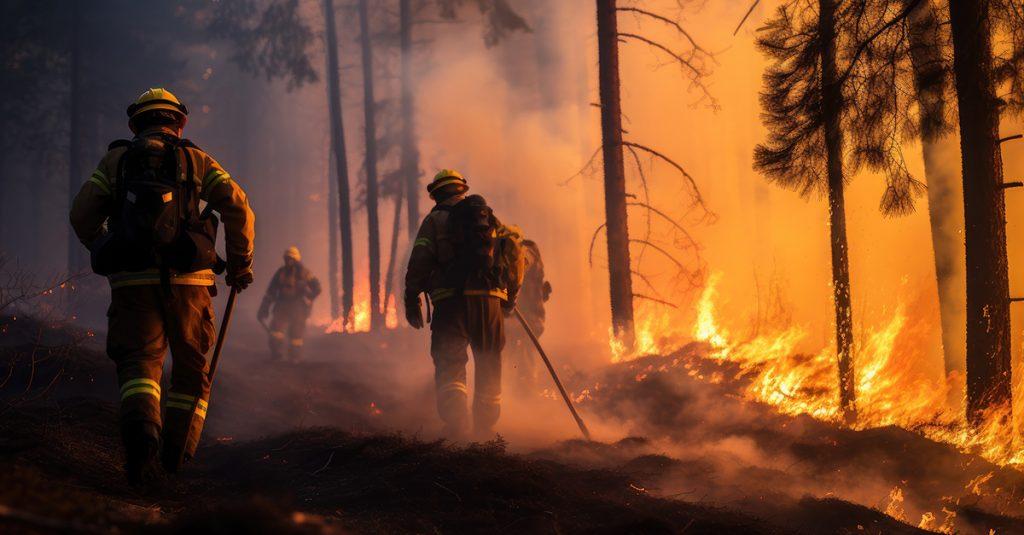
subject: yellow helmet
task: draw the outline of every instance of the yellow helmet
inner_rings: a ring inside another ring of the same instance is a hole
[[[134,103],[128,106],[127,113],[129,117],[129,125],[135,132],[134,120],[138,115],[148,111],[157,110],[166,110],[180,115],[183,125],[188,114],[187,108],[179,100],[176,96],[169,91],[163,88],[150,88],[139,96]]]
[[[444,186],[457,183],[462,185],[466,189],[468,189],[468,184],[465,178],[457,171],[453,169],[443,169],[436,173],[431,183],[427,185],[427,191],[433,198],[433,192],[438,189]]]
[[[299,249],[294,246],[290,246],[284,253],[284,258],[291,258],[297,262],[301,261],[301,255]]]

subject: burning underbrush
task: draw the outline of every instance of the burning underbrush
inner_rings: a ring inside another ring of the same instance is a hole
[[[11,371],[6,386],[28,394],[0,412],[0,463],[10,468],[0,479],[0,521],[41,531],[131,529],[160,526],[170,531],[201,531],[215,521],[234,526],[274,526],[274,532],[399,531],[579,532],[584,531],[686,532],[913,533],[917,526],[933,531],[977,534],[1020,532],[1024,474],[965,452],[963,447],[926,438],[920,429],[867,425],[850,428],[837,424],[834,411],[788,411],[763,388],[768,378],[783,376],[772,359],[755,360],[755,351],[774,351],[790,365],[815,370],[824,377],[786,384],[785,395],[829,407],[831,371],[784,345],[730,344],[728,334],[718,327],[710,336],[661,355],[645,356],[590,370],[559,367],[589,425],[602,442],[558,441],[575,431],[559,400],[535,394],[531,401],[509,393],[500,429],[511,441],[508,453],[503,442],[458,446],[433,440],[432,376],[423,331],[320,335],[310,338],[306,363],[267,363],[262,337],[238,337],[215,387],[206,436],[195,467],[155,496],[138,496],[123,483],[119,469],[112,367],[92,337],[72,350],[73,358],[37,358],[42,348],[26,335],[2,350]],[[547,424],[545,436],[523,434],[520,427],[536,427]]]
[[[856,429],[897,426],[954,446],[966,453],[977,454],[998,465],[1018,465],[1024,462],[1024,452],[1011,429],[1008,408],[991,413],[984,428],[976,430],[967,425],[963,408],[964,377],[954,371],[947,378],[924,369],[926,360],[921,341],[930,325],[907,311],[907,306],[901,301],[886,321],[864,332],[856,346],[854,361],[856,379],[857,417],[852,427]],[[838,390],[837,358],[832,344],[814,352],[800,351],[809,333],[799,326],[786,326],[775,331],[737,341],[716,317],[717,285],[721,276],[717,274],[710,278],[697,305],[696,317],[689,338],[673,330],[666,315],[647,314],[638,322],[636,355],[670,353],[685,338],[706,344],[705,358],[720,361],[737,369],[732,379],[741,379],[746,386],[741,394],[747,399],[768,404],[781,414],[808,415],[820,420],[838,424],[842,419]],[[629,360],[629,356],[613,343],[613,361]],[[700,377],[714,383],[724,380],[722,372]],[[934,365],[941,370],[941,362]]]
[[[1020,470],[1021,453],[1004,423],[998,419],[980,432],[971,431],[961,416],[962,408],[946,402],[962,389],[957,377],[933,378],[919,369],[921,354],[914,346],[922,326],[901,305],[875,330],[866,330],[856,354],[859,419],[851,427],[841,422],[835,354],[827,350],[809,354],[798,349],[808,334],[794,326],[736,342],[715,316],[716,276],[701,295],[689,343],[673,345],[665,331],[645,329],[667,325],[663,317],[638,320],[638,345],[661,355],[612,354],[620,363],[575,389],[575,399],[593,419],[632,435],[650,437],[610,456],[623,462],[628,456],[649,469],[642,485],[653,493],[739,508],[764,518],[786,518],[787,510],[807,496],[834,497],[870,507],[927,530],[948,533],[1012,533],[1024,530],[1024,474]],[[662,337],[650,347],[653,332]]]

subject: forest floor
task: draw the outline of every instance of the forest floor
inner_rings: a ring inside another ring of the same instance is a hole
[[[182,474],[149,493],[138,493],[124,482],[116,419],[116,388],[112,366],[92,333],[20,319],[5,322],[0,344],[0,531],[16,533],[118,532],[211,533],[479,532],[505,533],[918,533],[920,525],[939,532],[1024,534],[1024,472],[1002,468],[896,427],[854,431],[809,418],[778,415],[769,407],[742,399],[742,380],[730,380],[728,365],[704,358],[703,347],[694,343],[675,353],[582,371],[563,369],[565,383],[579,395],[581,411],[596,435],[593,443],[574,438],[575,427],[551,392],[507,399],[500,437],[479,443],[453,444],[438,438],[424,333],[400,331],[384,339],[369,335],[318,335],[308,340],[308,360],[294,365],[267,362],[262,333],[239,325],[214,387],[208,426],[196,459]],[[727,378],[714,384],[700,378],[716,372]]]

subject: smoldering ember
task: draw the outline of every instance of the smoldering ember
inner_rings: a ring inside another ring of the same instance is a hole
[[[982,535],[1024,533],[1024,119],[1024,6],[1018,0],[741,0],[178,0],[8,0],[0,3],[7,30],[0,36],[0,487],[0,533],[940,533]]]

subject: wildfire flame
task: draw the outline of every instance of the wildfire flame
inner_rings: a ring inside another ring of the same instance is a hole
[[[962,408],[949,404],[950,392],[963,392],[963,377],[955,373],[945,378],[928,375],[921,370],[920,363],[923,359],[920,340],[929,327],[922,321],[910,322],[905,304],[900,302],[887,320],[871,329],[855,344],[854,359],[858,415],[853,427],[857,429],[896,425],[938,441],[951,444],[965,452],[979,455],[999,465],[1024,464],[1024,453],[1014,442],[1012,433],[1008,432],[1009,408],[992,409],[980,430],[967,425]],[[690,333],[692,339],[709,345],[709,353],[705,356],[739,365],[741,377],[747,382],[745,395],[750,399],[771,405],[780,413],[792,415],[805,414],[842,425],[838,391],[837,355],[832,344],[810,354],[796,350],[808,335],[806,328],[788,326],[741,342],[735,341],[716,315],[717,286],[722,276],[717,273],[710,276],[697,305],[696,317]],[[644,314],[637,329],[638,354],[667,353],[674,350],[653,334],[670,332],[668,314],[653,314],[651,309],[638,309]],[[611,344],[613,362],[628,359],[626,351],[613,337]]]
[[[371,309],[368,297],[355,301],[349,318],[339,317],[322,324],[325,333],[357,333],[370,331],[370,313]],[[385,317],[385,329],[396,329],[399,325],[395,296],[391,295]]]

